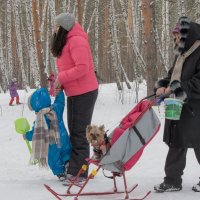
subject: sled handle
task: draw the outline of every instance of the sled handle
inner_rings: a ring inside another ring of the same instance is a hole
[[[161,96],[157,96],[156,93],[150,94],[152,95],[147,96],[141,100],[152,98],[150,97],[154,97],[163,98],[167,97],[173,93],[173,91],[170,92],[170,93],[159,95]]]
[[[143,100],[148,99],[152,97],[156,97],[156,93],[152,94],[148,96],[147,96],[141,100]]]

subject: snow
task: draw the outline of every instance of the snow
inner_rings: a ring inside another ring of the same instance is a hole
[[[19,91],[21,101],[26,103],[23,105],[9,107],[8,104],[10,98],[8,93],[4,94],[0,94],[0,151],[0,200],[11,200],[15,199],[26,200],[52,200],[56,198],[46,190],[43,184],[48,184],[59,192],[63,193],[67,190],[48,169],[41,169],[37,166],[33,166],[29,165],[29,161],[30,155],[25,142],[20,135],[15,132],[14,123],[15,120],[23,116],[27,118],[31,125],[35,118],[35,117],[33,112],[29,111],[26,102],[28,97],[32,91],[27,94],[23,91]],[[165,199],[170,200],[195,200],[200,199],[200,193],[196,193],[191,190],[191,187],[198,182],[199,170],[199,166],[195,157],[193,150],[188,150],[186,170],[185,168],[183,179],[183,190],[179,192],[166,193],[158,194],[153,191],[153,185],[163,182],[165,160],[168,148],[162,141],[164,118],[163,106],[158,107],[153,107],[161,121],[162,125],[160,130],[156,136],[146,148],[142,156],[135,166],[129,171],[126,174],[128,182],[128,186],[130,187],[136,183],[140,185],[129,195],[132,197],[138,198],[143,196],[147,191],[151,190],[153,192],[145,199],[154,200],[161,200]],[[116,127],[120,121],[136,104],[134,99],[135,95],[134,90],[125,90],[122,95],[118,92],[115,84],[100,85],[99,94],[93,117],[93,124],[99,125],[104,124],[110,131]],[[85,191],[110,191],[113,187],[111,179],[107,179],[103,175],[101,170],[94,179],[90,181]],[[99,197],[95,196],[85,197],[81,197],[78,199],[119,199],[119,198],[123,199],[124,195],[112,195]],[[145,86],[141,86],[139,95],[139,99],[145,96],[146,92]],[[117,185],[121,191],[123,188],[123,183],[121,178],[117,178]],[[66,111],[65,109],[64,117],[66,123]],[[90,170],[95,169],[95,166],[91,166]],[[119,99],[120,96],[123,101],[123,105]],[[69,197],[64,199],[74,199]]]

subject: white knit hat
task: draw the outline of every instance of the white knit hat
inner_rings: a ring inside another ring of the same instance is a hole
[[[75,23],[75,18],[73,14],[69,13],[63,13],[59,14],[59,15],[55,17],[55,20],[56,24],[57,24],[64,28],[65,30],[70,31],[73,27]]]

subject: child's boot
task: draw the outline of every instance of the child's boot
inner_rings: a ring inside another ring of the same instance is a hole
[[[12,97],[9,103],[9,107],[10,105],[11,107],[14,100],[14,98]]]
[[[65,173],[62,173],[58,175],[57,176],[60,182],[61,181],[62,182],[63,181],[67,178],[66,177]]]
[[[19,101],[19,96],[17,96],[16,99],[16,104],[21,104]]]

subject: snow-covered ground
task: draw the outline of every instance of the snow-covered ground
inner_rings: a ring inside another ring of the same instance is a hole
[[[43,185],[45,183],[56,189],[58,192],[64,193],[66,189],[49,170],[41,169],[37,166],[32,166],[28,164],[29,162],[30,155],[22,136],[15,132],[14,123],[15,119],[25,116],[29,121],[31,125],[35,118],[35,117],[33,112],[29,111],[27,106],[25,103],[23,111],[23,105],[9,107],[8,104],[10,98],[8,93],[6,94],[0,94],[0,200],[11,200],[15,199],[26,200],[52,200],[56,198],[53,195],[47,191]],[[162,138],[164,121],[164,114],[162,106],[159,108],[154,108],[162,123],[160,131],[147,147],[139,161],[131,170],[126,173],[129,187],[138,182],[139,186],[129,196],[137,198],[143,196],[147,191],[152,190],[152,192],[147,199],[152,200],[161,200],[165,199],[170,200],[200,200],[200,193],[196,193],[191,190],[192,185],[198,182],[198,176],[200,176],[200,168],[192,150],[188,151],[186,168],[183,177],[183,190],[179,192],[158,194],[153,191],[153,185],[163,182],[164,170],[164,164],[168,147],[162,142]],[[127,113],[135,106],[135,102],[134,98],[135,94],[133,90],[129,91],[127,90],[122,94],[120,95],[116,88],[115,84],[100,85],[99,95],[93,117],[93,124],[104,124],[107,129],[112,130]],[[104,177],[101,171],[88,185],[86,189],[88,191],[108,191],[113,189],[112,180],[111,180]],[[111,195],[113,196],[92,197],[81,197],[78,199],[118,199],[124,197],[124,195]],[[26,95],[24,91],[20,91],[20,100],[26,103],[28,95],[32,94],[30,92]],[[145,86],[140,89],[139,99],[140,98],[144,97],[146,93]],[[119,188],[123,189],[122,180],[118,177],[118,184]],[[123,100],[123,105],[119,100],[119,95]],[[66,123],[66,111],[65,109],[64,117]],[[74,199],[69,197],[64,199]],[[90,170],[94,168],[93,165]]]

